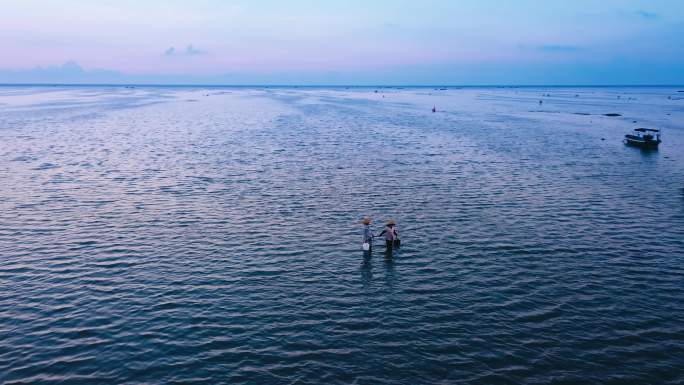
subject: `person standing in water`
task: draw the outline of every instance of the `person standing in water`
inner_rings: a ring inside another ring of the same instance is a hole
[[[368,243],[371,249],[372,247],[372,242],[375,235],[373,233],[371,227],[370,229],[371,219],[370,217],[365,217],[362,222],[364,224],[363,243]]]
[[[395,240],[398,239],[398,233],[395,227],[396,224],[394,220],[390,219],[387,223],[385,229],[377,236],[384,236],[386,243],[386,247],[388,252],[392,251]]]

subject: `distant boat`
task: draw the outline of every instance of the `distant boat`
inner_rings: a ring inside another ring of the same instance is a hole
[[[659,144],[661,143],[661,137],[660,130],[656,129],[640,128],[636,128],[633,134],[626,134],[624,140],[625,144],[638,147],[652,149],[657,149]]]

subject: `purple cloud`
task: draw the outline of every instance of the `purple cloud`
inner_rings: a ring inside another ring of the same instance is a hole
[[[204,55],[208,52],[195,48],[193,44],[188,44],[185,50],[176,50],[176,48],[172,46],[165,50],[164,53],[165,56],[191,56]]]

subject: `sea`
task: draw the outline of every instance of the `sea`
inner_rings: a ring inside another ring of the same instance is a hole
[[[0,86],[0,384],[684,384],[684,87],[401,87]],[[369,216],[376,234],[393,218],[402,243],[389,254],[382,239],[376,239],[371,252],[362,251],[363,218]],[[661,129],[662,143],[656,152],[624,145],[624,135],[639,127]]]

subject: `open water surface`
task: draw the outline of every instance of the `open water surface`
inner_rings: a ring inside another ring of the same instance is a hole
[[[257,384],[322,383],[605,384],[609,383],[684,384],[684,94],[677,88],[522,88],[410,89],[334,88],[0,87],[0,384]],[[376,233],[389,217],[396,218],[403,245],[389,257],[379,241],[370,256],[361,252],[362,216],[373,216]],[[656,153],[623,146],[623,134],[638,126],[663,128],[663,143]]]

